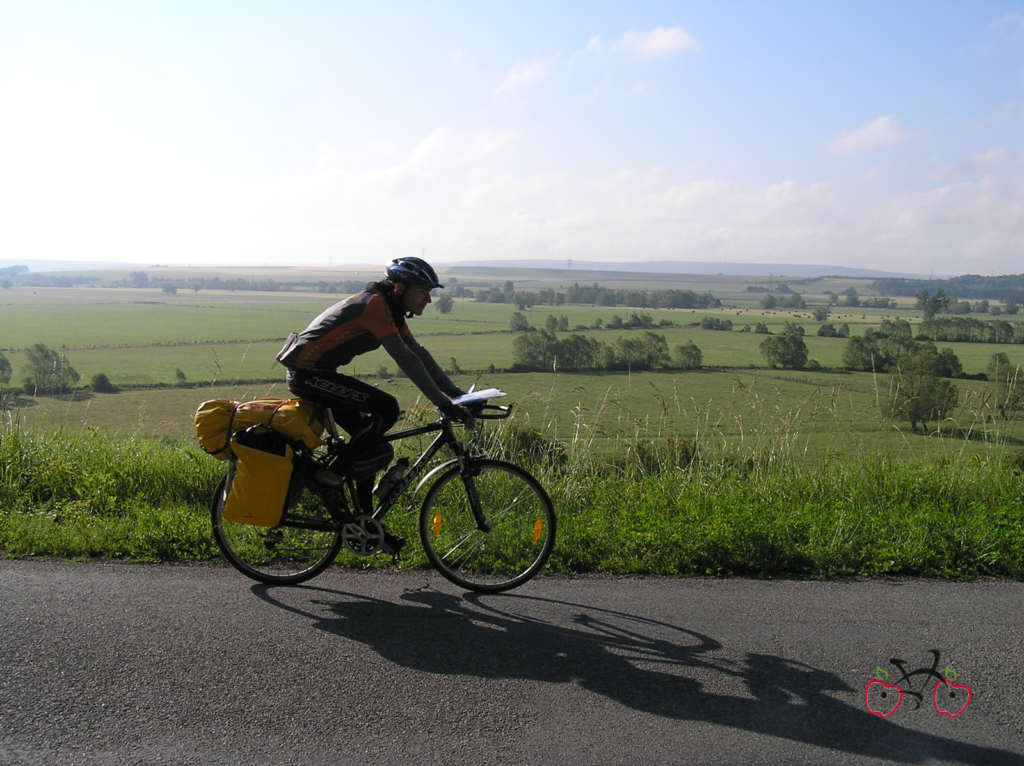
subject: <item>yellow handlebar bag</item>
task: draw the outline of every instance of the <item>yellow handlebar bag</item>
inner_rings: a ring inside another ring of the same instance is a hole
[[[265,527],[276,526],[280,521],[286,505],[293,471],[293,451],[284,437],[267,426],[255,425],[238,432],[232,437],[230,446],[233,457],[228,479],[228,488],[222,516],[225,520]]]

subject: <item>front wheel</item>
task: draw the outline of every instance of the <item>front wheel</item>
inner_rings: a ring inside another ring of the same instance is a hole
[[[421,509],[419,529],[423,547],[433,566],[448,580],[467,589],[483,592],[500,592],[519,586],[535,575],[545,564],[554,546],[556,520],[550,499],[541,485],[527,472],[512,464],[496,460],[481,459],[471,461],[471,467],[464,474],[457,465],[441,475],[428,492]]]
[[[303,492],[295,506],[287,511],[279,526],[269,528],[231,521],[223,518],[227,481],[226,476],[217,487],[211,506],[212,527],[215,541],[230,563],[241,572],[258,581],[274,584],[296,584],[314,577],[330,565],[338,553],[342,544],[341,525],[335,523],[318,498],[307,490]]]

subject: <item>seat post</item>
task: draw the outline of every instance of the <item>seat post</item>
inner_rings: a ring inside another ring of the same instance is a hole
[[[339,435],[331,407],[325,405],[328,433],[337,442],[341,442],[341,438]]]

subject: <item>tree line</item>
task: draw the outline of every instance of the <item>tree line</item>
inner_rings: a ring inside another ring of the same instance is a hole
[[[532,291],[516,289],[513,281],[507,279],[501,287],[472,289],[462,285],[456,286],[452,293],[454,297],[475,299],[480,302],[501,303],[513,303],[521,310],[534,306],[558,306],[568,304],[580,304],[609,307],[622,306],[641,308],[658,308],[703,309],[721,307],[721,301],[710,293],[697,293],[690,290],[672,289],[660,290],[614,289],[600,286],[596,283],[588,286],[576,283],[562,291],[549,288]]]
[[[545,328],[537,331],[518,335],[513,342],[515,357],[512,371],[554,371],[619,370],[640,371],[670,368],[677,369],[700,369],[702,362],[702,352],[692,341],[676,347],[674,357],[664,336],[646,330],[642,337],[621,337],[608,344],[588,336],[571,334],[562,338]]]
[[[900,278],[883,278],[875,280],[871,283],[871,288],[882,295],[895,296],[916,296],[922,290],[933,292],[941,291],[956,298],[993,299],[1004,301],[1012,301],[1017,304],[1024,303],[1024,274],[995,276],[963,275],[948,279],[928,280]]]

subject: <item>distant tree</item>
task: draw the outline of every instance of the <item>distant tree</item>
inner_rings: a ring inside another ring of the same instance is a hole
[[[891,320],[886,318],[882,320],[878,333],[887,337],[904,337],[909,338],[912,334],[912,328],[908,321],[899,318]]]
[[[997,352],[991,355],[986,371],[989,380],[996,384],[995,402],[997,410],[1004,419],[1008,417],[1009,412],[1024,409],[1024,378],[1020,365],[1013,365],[1005,353]]]
[[[545,321],[545,329],[549,332],[556,332],[559,328],[559,320],[553,315],[548,315]]]
[[[950,381],[941,379],[935,374],[936,360],[934,350],[924,349],[913,354],[906,365],[901,366],[893,379],[894,384],[887,399],[883,403],[883,416],[894,419],[901,418],[909,420],[912,430],[916,431],[918,422],[925,428],[928,422],[941,420],[955,408],[958,398],[958,389]]]
[[[464,371],[459,367],[456,357],[452,356],[450,359],[450,371],[454,374],[460,374]]]
[[[80,376],[70,364],[65,355],[49,348],[43,344],[36,344],[27,350],[27,357],[29,373],[24,386],[26,393],[37,394],[47,394],[66,393],[79,380]]]
[[[825,322],[828,318],[831,312],[830,306],[818,306],[813,311],[813,316],[816,322]]]
[[[179,368],[175,370],[175,374],[178,385],[184,385],[186,382],[186,374]]]
[[[161,288],[163,293],[169,295],[177,295],[177,288],[175,285],[168,283],[164,283]]]
[[[839,334],[835,327],[832,323],[825,323],[820,326],[817,331],[817,335],[820,337],[839,337]]]
[[[529,323],[525,315],[520,312],[514,312],[510,320],[510,330],[513,332],[524,332],[530,329]]]
[[[1,351],[0,353],[0,387],[2,387],[10,381],[12,374],[12,368],[9,361]]]
[[[435,304],[440,313],[447,314],[451,312],[454,304],[454,299],[446,294],[438,297]]]
[[[756,334],[770,334],[770,331],[766,323],[758,322],[755,327],[754,332]]]
[[[132,287],[139,288],[144,288],[149,287],[149,278],[147,273],[143,271],[134,271],[129,273],[128,278],[129,283]]]
[[[952,348],[945,348],[938,352],[935,358],[935,365],[934,370],[937,377],[954,378],[958,378],[963,377],[964,373],[962,365]]]
[[[863,336],[850,337],[843,354],[842,365],[845,369],[865,371],[886,372],[894,370],[898,364],[906,361],[914,352],[920,348],[921,344],[909,337],[898,335],[887,336],[880,332],[868,329]]]
[[[1019,310],[1019,306],[1017,302],[1012,300],[1005,301],[1003,309],[1006,314],[1012,315],[1016,315]]]
[[[843,291],[843,297],[841,302],[841,306],[854,308],[860,306],[860,298],[855,288],[850,287]]]
[[[115,393],[120,390],[110,381],[108,376],[103,373],[98,373],[91,378],[91,386],[92,390],[98,393]]]
[[[788,325],[786,330],[780,335],[770,337],[761,342],[760,347],[761,352],[770,365],[790,369],[801,369],[806,365],[808,357],[808,351],[803,338],[802,328]]]
[[[926,289],[919,290],[915,296],[917,300],[917,308],[921,309],[926,320],[934,318],[936,314],[944,312],[948,310],[950,305],[950,299],[945,293],[943,289],[939,287],[933,295]]]
[[[679,368],[686,370],[700,369],[702,365],[702,352],[691,339],[687,343],[676,347],[676,357]]]
[[[768,310],[776,308],[778,300],[775,296],[770,294],[765,294],[762,298],[760,302],[761,307]]]

